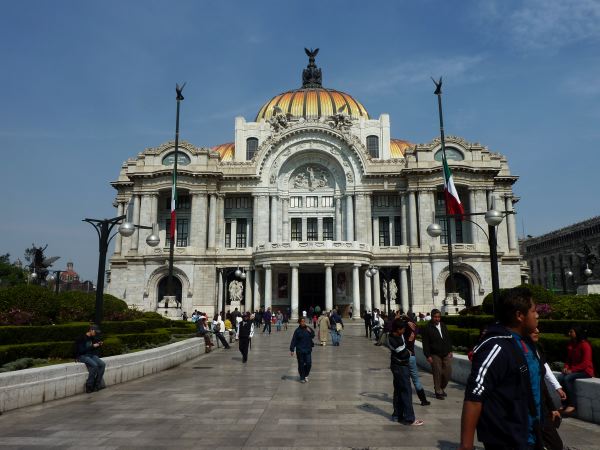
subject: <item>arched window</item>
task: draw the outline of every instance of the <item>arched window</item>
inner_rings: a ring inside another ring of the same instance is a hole
[[[182,166],[189,165],[191,161],[188,155],[180,151],[179,151],[177,156],[178,156],[177,162],[178,166]],[[163,158],[162,163],[164,165],[169,166],[174,165],[175,156],[175,152],[171,152]]]
[[[452,147],[446,147],[445,150],[447,160],[461,161],[464,160],[464,156],[462,152]],[[442,160],[442,153],[441,149],[435,153],[434,158],[437,161],[441,162]]]
[[[251,160],[254,156],[258,148],[258,139],[252,137],[247,139],[246,152],[246,158],[247,160]]]
[[[366,137],[367,149],[368,153],[374,158],[379,158],[379,140],[378,136],[372,135]]]

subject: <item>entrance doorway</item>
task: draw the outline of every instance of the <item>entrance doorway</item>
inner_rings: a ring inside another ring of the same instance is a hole
[[[305,309],[308,313],[310,306],[314,307],[319,306],[323,311],[325,307],[325,273],[299,273],[299,314],[300,316]]]
[[[465,300],[465,306],[470,307],[473,305],[472,300],[471,285],[469,279],[465,275],[458,273],[454,273],[455,288],[457,293],[459,293],[460,297]],[[448,294],[450,287],[450,281],[449,277],[446,281],[446,291]]]
[[[158,296],[157,301],[161,301],[163,299],[167,292],[168,276],[164,276],[160,281],[158,285]],[[180,281],[177,277],[173,276],[173,284],[175,295],[177,300],[181,305],[182,299],[182,286]]]

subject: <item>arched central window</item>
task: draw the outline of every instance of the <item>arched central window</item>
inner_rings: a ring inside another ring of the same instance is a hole
[[[367,136],[366,140],[367,146],[367,150],[371,157],[375,158],[379,158],[379,140],[378,136],[372,135],[368,136]]]

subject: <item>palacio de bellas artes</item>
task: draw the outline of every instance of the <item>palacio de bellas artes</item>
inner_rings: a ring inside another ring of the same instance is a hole
[[[198,310],[212,314],[224,310],[290,309],[292,319],[312,305],[329,310],[336,306],[343,315],[376,308],[423,312],[436,308],[453,315],[466,306],[479,305],[492,289],[489,246],[483,214],[471,216],[469,222],[446,218],[441,141],[432,116],[432,141],[420,144],[410,142],[410,129],[397,138],[390,136],[390,116],[381,112],[368,112],[360,101],[349,94],[326,87],[326,74],[317,66],[316,51],[306,49],[310,61],[304,69],[299,58],[300,86],[290,79],[292,89],[266,100],[251,120],[238,116],[229,142],[208,148],[181,140],[178,145],[176,226],[173,280],[176,302],[165,298],[167,289],[172,185],[176,142],[157,143],[124,162],[112,186],[117,190],[115,204],[118,214],[128,214],[133,224],[158,225],[160,245],[154,248],[145,243],[150,230],[137,229],[130,238],[117,235],[107,279],[107,291],[139,308],[172,317]],[[506,215],[497,230],[500,287],[516,286],[522,282],[522,262],[516,237],[513,186],[519,178],[511,173],[505,155],[467,137],[445,136],[446,155],[465,213],[484,213],[492,207]],[[447,241],[449,231],[452,245],[456,288],[450,291]],[[435,221],[442,226],[441,237],[431,237],[426,229]],[[436,101],[432,93],[424,93],[423,101]]]

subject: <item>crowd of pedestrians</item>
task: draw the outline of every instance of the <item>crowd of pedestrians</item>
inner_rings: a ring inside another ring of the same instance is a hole
[[[577,379],[593,377],[592,348],[583,329],[577,326],[570,328],[566,362],[558,379],[551,371],[539,342],[538,318],[531,291],[521,287],[502,291],[498,322],[482,329],[478,345],[469,353],[472,366],[465,392],[461,422],[461,449],[473,449],[475,432],[486,449],[566,449],[557,431],[562,416],[569,416],[577,410],[577,399],[574,384]],[[412,399],[412,385],[422,406],[431,406],[421,382],[415,356],[415,342],[418,335],[422,338],[423,353],[431,368],[435,399],[443,400],[447,397],[446,388],[452,375],[452,339],[439,309],[416,315],[399,311],[387,315],[376,309],[362,313],[366,338],[373,339],[376,346],[385,346],[390,352],[390,366],[393,382],[393,404],[392,419],[408,426],[422,426],[424,421],[416,417]],[[277,332],[288,327],[290,311],[268,309],[242,314],[237,311],[216,315],[209,327],[205,314],[194,312],[192,319],[197,325],[199,336],[214,334],[219,342],[228,350],[233,335],[238,340],[243,363],[247,361],[255,328],[262,328],[263,334],[271,334],[273,324]],[[312,353],[316,336],[320,346],[326,346],[330,337],[332,346],[339,346],[344,328],[343,320],[336,308],[326,311],[318,307],[302,311],[290,344],[290,355],[296,355],[300,383],[308,382],[312,364]],[[556,405],[552,398],[555,393],[563,405]],[[224,336],[231,331],[229,344]],[[426,322],[419,330],[417,321]]]

